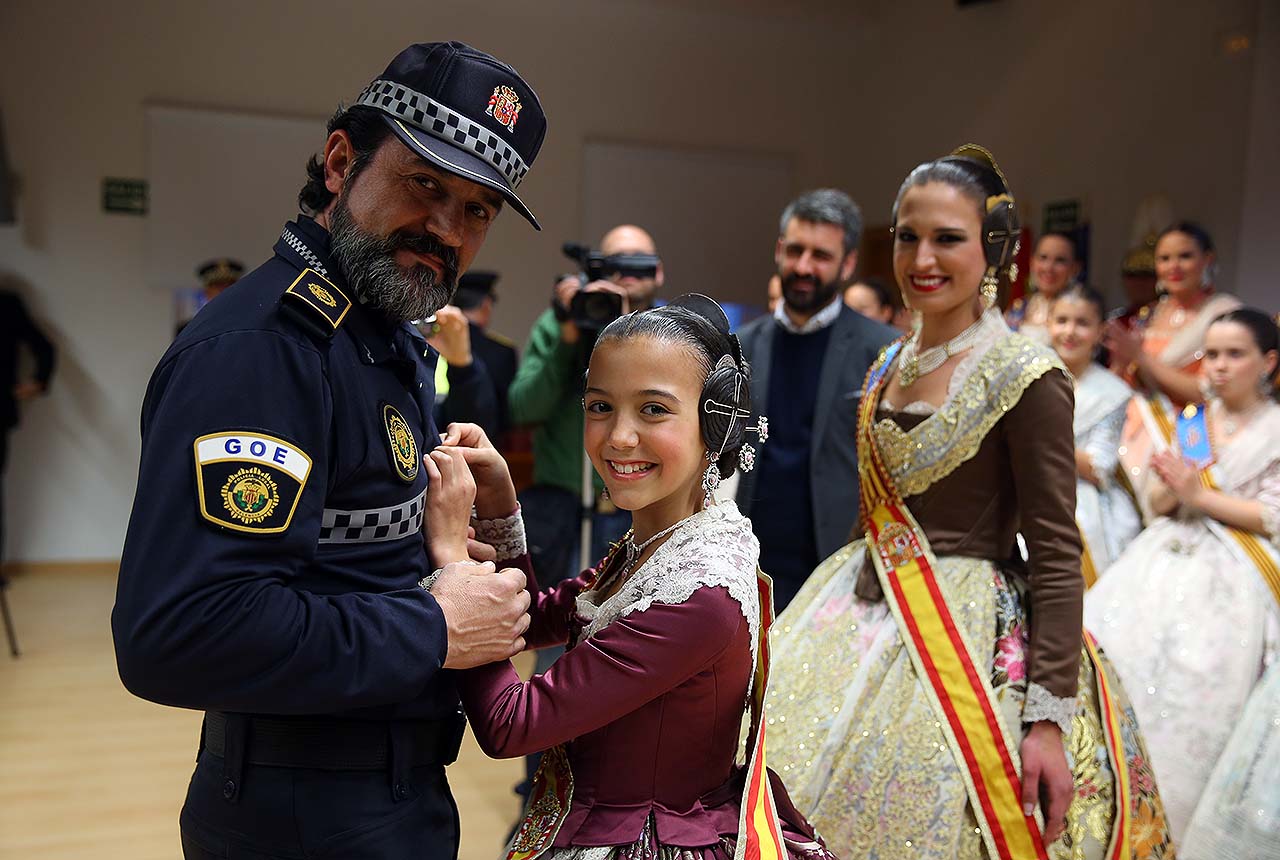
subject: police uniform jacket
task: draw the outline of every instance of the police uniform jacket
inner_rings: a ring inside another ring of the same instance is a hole
[[[442,718],[456,713],[458,702],[451,675],[440,670],[446,654],[446,625],[437,601],[416,583],[431,571],[421,532],[426,479],[420,458],[440,441],[431,417],[435,354],[408,324],[394,324],[355,301],[328,253],[328,232],[309,218],[287,224],[272,258],[204,308],[168,349],[150,380],[142,411],[142,450],[138,486],[125,544],[112,623],[121,678],[133,693],[164,704],[201,709],[273,714],[337,714],[360,718]]]

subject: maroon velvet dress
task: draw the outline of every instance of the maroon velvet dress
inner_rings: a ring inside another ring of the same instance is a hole
[[[756,583],[758,547],[747,520],[731,502],[719,504],[686,520],[612,596],[600,602],[586,575],[542,594],[530,575],[533,623],[526,638],[532,648],[568,642],[568,651],[546,672],[523,683],[508,661],[461,673],[459,684],[468,718],[481,747],[492,757],[516,757],[564,744],[573,780],[572,802],[545,856],[566,860],[661,858],[667,860],[732,860],[738,838],[743,769],[736,762],[755,661],[760,614]],[[773,776],[774,795],[790,855],[807,860],[834,860]],[[527,556],[506,563],[528,569]]]

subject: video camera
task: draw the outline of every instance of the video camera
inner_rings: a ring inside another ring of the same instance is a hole
[[[570,242],[562,245],[564,255],[577,262],[582,271],[577,275],[581,288],[594,281],[609,279],[613,276],[647,279],[656,277],[660,260],[655,254],[623,254],[605,255],[580,244]],[[588,292],[581,289],[572,297],[567,315],[583,333],[597,333],[614,320],[621,316],[623,307],[622,297],[612,292]]]

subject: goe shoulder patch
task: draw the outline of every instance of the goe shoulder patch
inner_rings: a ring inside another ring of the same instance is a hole
[[[252,534],[277,534],[286,531],[290,524],[312,466],[312,459],[297,446],[278,438],[257,431],[231,430],[201,436],[194,441],[198,501],[201,517],[220,527]]]

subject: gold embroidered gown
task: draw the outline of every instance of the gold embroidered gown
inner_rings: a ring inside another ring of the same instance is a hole
[[[1082,653],[1080,543],[1075,523],[1071,385],[1054,353],[1010,331],[997,314],[987,313],[980,342],[954,372],[946,404],[936,411],[922,403],[896,411],[880,403],[875,433],[902,497],[932,544],[939,581],[972,654],[989,656],[990,679],[1009,735],[1017,745],[1030,722],[1049,718],[1061,726],[1076,789],[1065,836],[1049,848],[1050,858],[1102,858],[1107,852],[1115,816],[1115,779],[1105,746],[1093,665]],[[956,762],[859,538],[822,562],[775,625],[773,682],[768,704],[770,762],[786,781],[797,806],[817,828],[834,854],[846,858],[987,858],[966,789],[967,772]],[[1161,805],[1136,722],[1117,678],[1107,672],[1117,703],[1131,786],[1131,826],[1128,838],[1135,858],[1173,858]],[[1016,533],[1024,535],[1031,559],[1026,566],[1016,561]]]

